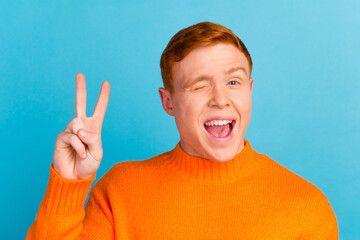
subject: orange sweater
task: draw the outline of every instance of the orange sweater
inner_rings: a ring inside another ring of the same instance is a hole
[[[244,140],[245,148],[229,162],[221,163],[188,155],[177,145],[173,150],[144,161],[131,161],[121,162],[112,167],[92,188],[85,208],[83,207],[91,184],[95,177],[83,180],[65,180],[50,165],[50,176],[48,186],[37,215],[36,221],[30,226],[26,240],[45,239],[126,239],[284,239],[338,239],[338,229],[336,217],[330,204],[324,194],[314,185],[280,165],[265,155],[255,152],[248,141]]]

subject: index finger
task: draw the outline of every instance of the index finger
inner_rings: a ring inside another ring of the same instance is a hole
[[[86,87],[85,76],[81,73],[77,73],[76,76],[76,90],[75,109],[75,116],[78,117],[86,117]]]
[[[110,84],[108,81],[104,81],[101,88],[100,94],[95,107],[93,114],[93,116],[100,117],[102,121],[103,120],[107,107],[109,98],[110,90]]]

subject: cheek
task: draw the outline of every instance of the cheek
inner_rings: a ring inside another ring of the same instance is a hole
[[[251,117],[252,105],[251,98],[247,98],[249,99],[244,100],[244,105],[242,107],[242,115],[243,119],[247,122],[244,124],[248,125]]]
[[[204,101],[203,99],[194,97],[185,97],[177,99],[176,104],[174,109],[177,113],[176,114],[180,117],[185,115],[185,117],[191,117],[195,115],[198,115],[201,110],[202,101]]]
[[[174,116],[178,127],[184,129],[184,131],[194,131],[194,128],[196,128],[201,120],[203,109],[204,99],[199,99],[187,97],[188,98],[183,98],[178,100],[174,106]]]
[[[172,105],[174,106],[174,116],[176,121],[181,124],[186,123],[186,121],[192,114],[191,103],[190,105],[188,99],[184,98],[179,98],[181,99],[177,99],[176,104]]]
[[[236,109],[241,116],[242,114],[242,117],[246,117],[246,115],[251,114],[251,110],[252,106],[251,97],[249,94],[244,94],[242,95],[238,95],[233,97],[232,100]]]

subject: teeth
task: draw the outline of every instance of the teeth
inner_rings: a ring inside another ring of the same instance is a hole
[[[205,121],[205,125],[208,126],[221,125],[225,125],[232,122],[232,120],[214,120],[206,122]]]

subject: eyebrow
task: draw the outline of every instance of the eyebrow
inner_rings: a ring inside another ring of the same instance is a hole
[[[246,75],[246,71],[245,68],[241,67],[234,67],[230,68],[227,72],[226,70],[225,74],[230,74],[237,71],[243,71]]]

